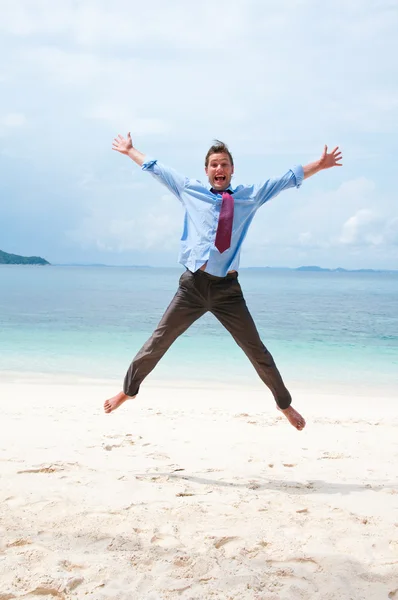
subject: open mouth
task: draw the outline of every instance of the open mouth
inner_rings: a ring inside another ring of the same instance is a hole
[[[216,176],[214,179],[215,183],[219,183],[220,184],[225,182],[226,181],[226,177],[224,176]]]

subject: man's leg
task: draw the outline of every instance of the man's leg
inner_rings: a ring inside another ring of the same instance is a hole
[[[180,280],[180,285],[178,290],[163,316],[156,329],[134,358],[126,374],[123,387],[123,391],[105,402],[104,407],[106,413],[110,413],[121,405],[125,400],[135,397],[138,393],[141,384],[145,378],[154,368],[176,339],[188,329],[190,325],[204,314],[208,310],[204,306],[202,299],[193,285],[190,277],[184,273]]]
[[[291,396],[285,385],[272,356],[262,342],[252,317],[248,309],[237,279],[224,282],[228,288],[227,292],[215,294],[211,311],[215,316],[230,333],[248,357],[262,380],[271,391],[279,408],[285,415],[294,427],[300,430],[305,426],[305,420],[291,406]]]

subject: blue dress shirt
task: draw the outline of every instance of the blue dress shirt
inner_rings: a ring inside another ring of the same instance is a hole
[[[239,266],[241,246],[247,234],[251,222],[258,208],[284,190],[294,186],[300,187],[304,177],[303,167],[299,165],[294,167],[281,177],[270,179],[258,185],[240,185],[234,188],[230,187],[234,200],[234,214],[231,244],[230,248],[221,254],[214,245],[222,200],[221,194],[215,194],[210,191],[210,185],[205,185],[197,180],[190,179],[165,166],[156,160],[147,157],[141,168],[151,173],[156,179],[167,187],[181,202],[185,210],[184,223],[180,247],[179,262],[193,273],[207,262],[205,272],[216,276],[223,277],[231,270],[237,270]]]

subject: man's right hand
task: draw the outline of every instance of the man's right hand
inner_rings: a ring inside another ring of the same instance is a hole
[[[116,138],[115,137],[112,145],[112,149],[117,151],[123,154],[128,155],[129,152],[133,147],[130,131],[127,135],[127,139],[125,139],[120,133]]]
[[[112,149],[128,156],[134,161],[137,165],[142,166],[145,160],[145,155],[143,154],[135,148],[133,146],[130,132],[129,132],[126,139],[120,134],[115,138],[112,145]]]

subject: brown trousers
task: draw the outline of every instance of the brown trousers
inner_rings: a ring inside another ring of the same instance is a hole
[[[278,406],[283,409],[291,405],[291,397],[276,366],[272,356],[261,340],[242,293],[237,273],[232,273],[224,277],[216,277],[199,270],[194,273],[187,270],[180,277],[178,290],[153,334],[133,359],[125,377],[123,391],[127,396],[135,396],[138,392],[141,384],[174,342],[195,321],[209,310],[231,334],[250,360],[259,376],[271,391]]]

